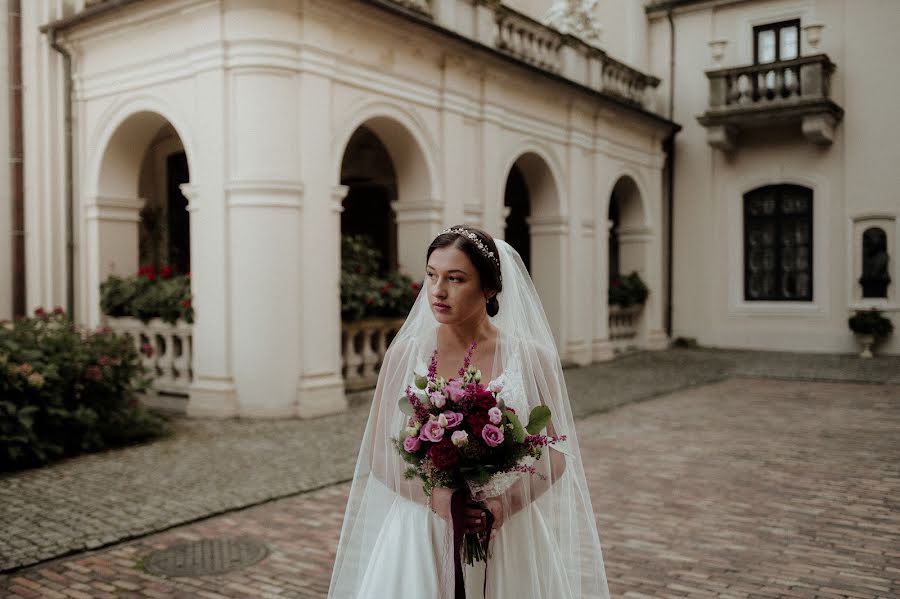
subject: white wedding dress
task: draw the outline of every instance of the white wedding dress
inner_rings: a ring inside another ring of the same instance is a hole
[[[553,414],[547,434],[566,435],[568,440],[543,450],[541,458],[532,464],[539,475],[521,474],[513,487],[498,495],[507,518],[490,543],[490,561],[465,568],[466,599],[610,599],[601,549],[565,383],[554,339],[533,285],[518,253],[505,242],[497,240],[504,289],[497,295],[501,311],[490,320],[498,332],[492,376],[504,386],[499,396],[520,415],[525,425],[529,411],[540,404],[549,407]],[[447,522],[430,510],[420,479],[405,479],[406,465],[392,444],[408,422],[398,405],[415,372],[422,373],[437,343],[438,326],[423,290],[384,357],[346,508],[328,599],[453,599],[455,584],[452,531]]]
[[[374,545],[371,559],[363,576],[358,599],[378,599],[399,597],[452,598],[453,565],[450,556],[452,549],[452,533],[447,522],[424,505],[406,498],[380,485],[391,505]],[[568,583],[561,555],[539,509],[530,504],[507,520],[490,543],[491,557],[487,564],[480,562],[465,567],[466,595],[468,599],[544,599],[576,599]],[[527,412],[524,402],[514,398],[521,397],[521,380],[513,367],[491,381],[503,385],[502,398],[519,413]]]

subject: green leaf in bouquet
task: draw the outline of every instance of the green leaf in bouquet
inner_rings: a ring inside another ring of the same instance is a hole
[[[512,432],[514,440],[518,443],[524,442],[525,438],[525,430],[516,414],[507,408],[504,413],[507,417],[510,424],[512,424]]]
[[[414,416],[414,411],[413,407],[409,402],[408,398],[404,395],[398,400],[398,404],[400,411],[408,416]]]
[[[415,384],[417,388],[421,390],[425,390],[427,386],[428,381],[425,376],[418,376],[415,380]]]
[[[526,429],[528,433],[533,435],[537,434],[547,426],[551,418],[551,410],[546,406],[541,405],[533,408],[529,416],[529,420]]]

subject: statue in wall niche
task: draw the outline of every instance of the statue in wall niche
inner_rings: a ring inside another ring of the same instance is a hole
[[[546,24],[565,34],[576,36],[589,43],[595,45],[599,44],[602,27],[595,17],[595,9],[599,0],[556,0],[544,18]]]
[[[864,298],[887,298],[887,288],[891,280],[888,270],[889,256],[887,250],[887,241],[885,231],[877,226],[864,230],[863,237],[863,262],[862,275],[859,280],[862,287]]]

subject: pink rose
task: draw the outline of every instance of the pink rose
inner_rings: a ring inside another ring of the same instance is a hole
[[[449,381],[446,387],[449,397],[452,401],[457,402],[465,396],[465,389],[461,382],[457,379],[453,379]]]
[[[431,402],[435,407],[440,408],[444,407],[446,400],[444,394],[438,391],[434,391],[429,394]]]
[[[421,440],[416,436],[410,436],[405,439],[403,444],[404,448],[408,453],[412,453],[418,451],[421,446]]]
[[[498,407],[493,407],[488,410],[488,415],[492,424],[497,425],[501,424],[502,418],[502,413]]]
[[[496,395],[497,395],[502,392],[503,387],[502,383],[496,382],[492,382],[489,386],[490,391]]]
[[[445,431],[436,420],[430,420],[422,426],[422,428],[419,434],[419,439],[435,443],[440,441],[443,437]]]
[[[463,420],[464,415],[461,413],[449,411],[446,411],[441,415],[445,417],[447,423],[446,428],[455,428],[461,424]]]
[[[482,437],[486,444],[492,447],[495,447],[499,445],[503,442],[504,438],[503,432],[497,427],[491,424],[486,424],[482,430]]]

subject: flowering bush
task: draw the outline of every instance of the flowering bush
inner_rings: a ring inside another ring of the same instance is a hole
[[[625,307],[644,303],[649,295],[649,290],[642,280],[637,272],[633,272],[625,277],[613,277],[610,282],[608,292],[608,303],[611,305],[617,305]]]
[[[164,421],[137,403],[136,394],[150,383],[131,339],[117,335],[106,329],[87,331],[76,326],[59,307],[51,314],[39,308],[33,317],[0,324],[0,471],[36,466],[68,455],[136,441],[162,434],[165,430]]]
[[[177,275],[171,267],[165,266],[158,270],[154,267],[148,266],[140,269],[137,275],[125,278],[113,275],[101,284],[101,308],[105,315],[116,317],[134,317],[146,322],[153,318],[159,318],[173,324],[180,319],[192,324],[194,315],[191,301],[190,274]]]
[[[876,337],[885,337],[889,335],[893,332],[893,324],[890,319],[884,317],[878,309],[874,308],[868,310],[858,310],[853,316],[848,319],[848,325],[853,332],[862,335],[872,335]]]
[[[373,248],[369,239],[364,236],[342,236],[341,259],[341,314],[344,321],[352,322],[372,317],[406,317],[420,291],[421,284],[398,272],[392,272],[382,276],[378,271],[381,258],[379,251]]]

